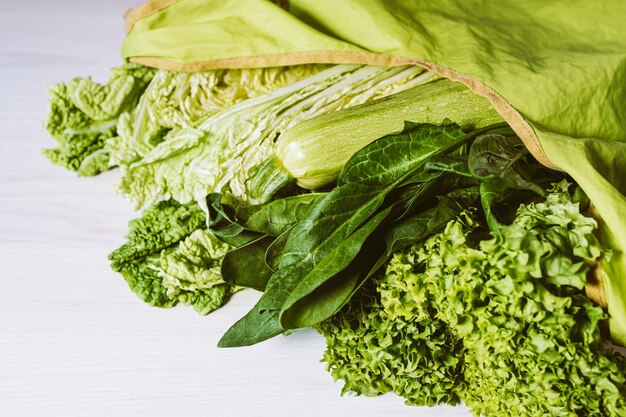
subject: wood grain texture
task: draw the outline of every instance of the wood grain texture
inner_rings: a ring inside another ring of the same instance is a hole
[[[120,175],[115,171],[93,178],[80,178],[48,163],[39,150],[52,145],[42,125],[46,110],[45,86],[80,75],[92,75],[96,80],[105,81],[110,67],[120,64],[119,50],[124,34],[123,12],[138,4],[127,1],[0,1],[0,295],[0,416],[295,416],[469,416],[464,407],[414,408],[404,406],[400,399],[390,395],[378,398],[340,397],[340,384],[334,384],[319,362],[324,346],[323,339],[310,330],[249,348],[220,350],[214,346],[224,330],[254,304],[259,295],[251,291],[237,294],[226,307],[204,318],[187,308],[160,310],[146,306],[129,291],[124,281],[108,267],[107,254],[122,243],[127,221],[135,216],[127,202],[112,190]]]

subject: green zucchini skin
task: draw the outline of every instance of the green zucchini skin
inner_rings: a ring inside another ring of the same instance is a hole
[[[472,129],[482,127],[503,121],[487,99],[477,95],[461,84],[445,79],[441,79],[371,102],[337,111],[301,122],[281,135],[276,142],[275,153],[282,166],[301,188],[312,189],[323,188],[336,180],[343,166],[352,155],[362,147],[383,136],[401,131],[405,121],[438,124],[447,118],[465,128]]]

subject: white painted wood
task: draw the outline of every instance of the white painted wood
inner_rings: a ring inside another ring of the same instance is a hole
[[[100,82],[107,79],[109,68],[120,63],[119,50],[124,35],[122,13],[133,4],[127,0],[87,1],[16,1],[0,0],[0,416],[303,416],[469,416],[463,407],[416,408],[404,406],[401,400],[391,395],[378,398],[340,397],[340,384],[334,384],[319,362],[324,346],[323,339],[310,330],[285,338],[281,337],[251,348],[221,350],[214,347],[222,332],[253,305],[258,296],[252,291],[238,294],[224,309],[203,318],[185,306],[165,311],[146,306],[129,291],[123,279],[108,268],[107,254],[123,242],[127,221],[135,216],[127,202],[113,191],[119,173],[113,172],[93,178],[80,178],[48,163],[39,150],[52,144],[42,126],[46,108],[45,86],[80,75],[91,75]]]

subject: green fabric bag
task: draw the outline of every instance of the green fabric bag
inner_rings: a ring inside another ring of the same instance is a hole
[[[601,240],[613,250],[611,259],[598,267],[596,276],[604,291],[594,297],[609,306],[611,338],[617,343],[626,345],[626,156],[626,30],[623,23],[626,12],[626,2],[619,0],[586,1],[580,0],[486,2],[477,0],[438,1],[414,0],[300,0],[271,2],[259,0],[155,0],[128,12],[126,17],[128,33],[122,52],[125,59],[151,66],[182,71],[197,71],[214,68],[262,67],[308,63],[362,63],[378,65],[420,65],[466,85],[476,93],[486,97],[515,130],[535,157],[544,164],[567,172],[586,190],[601,220]]]

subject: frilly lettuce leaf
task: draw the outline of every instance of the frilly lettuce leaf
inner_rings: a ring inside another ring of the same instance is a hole
[[[427,315],[397,314],[397,309],[388,306],[396,301],[391,292],[402,298],[424,292],[421,288],[408,287],[406,283],[389,277],[377,277],[375,285],[367,285],[335,316],[319,324],[315,327],[326,339],[327,347],[323,357],[333,378],[344,382],[342,393],[352,392],[361,395],[372,396],[392,392],[405,398],[408,405],[433,405],[441,403],[454,404],[459,402],[457,388],[462,382],[462,344],[446,327],[427,306],[418,305],[426,310]],[[397,287],[384,289],[384,285]],[[402,310],[411,311],[409,305]]]
[[[141,217],[130,221],[127,242],[109,255],[112,269],[120,273],[137,296],[149,304],[159,307],[172,307],[180,302],[189,305],[202,314],[207,314],[224,304],[236,289],[222,281],[219,268],[223,257],[230,247],[214,238],[206,229],[205,214],[196,203],[182,205],[174,201],[161,201],[145,211]]]
[[[606,256],[594,235],[595,221],[582,215],[567,190],[568,184],[563,182],[556,185],[544,202],[520,206],[512,225],[501,225],[490,240],[477,240],[487,229],[472,212],[466,212],[424,243],[415,245],[395,254],[384,275],[375,280],[377,296],[360,305],[356,301],[319,327],[329,343],[324,358],[333,377],[345,380],[347,390],[374,394],[393,390],[414,404],[426,403],[434,391],[442,401],[461,398],[474,414],[486,417],[555,415],[626,416],[626,370],[624,358],[605,346],[601,337],[599,323],[608,317],[584,295],[584,288],[590,264],[599,257]],[[412,372],[421,368],[425,363],[433,368],[418,379],[409,378]],[[420,339],[424,327],[441,336]],[[410,350],[397,348],[403,339],[411,340]],[[399,329],[389,331],[390,323],[398,323]],[[407,390],[419,383],[422,389]],[[451,369],[444,364],[459,364]],[[440,391],[428,387],[433,383]]]
[[[76,78],[67,83],[54,84],[48,89],[49,103],[48,117],[44,125],[57,143],[57,148],[45,150],[44,154],[53,162],[81,175],[95,175],[109,168],[108,153],[102,150],[106,140],[116,135],[116,124],[120,114],[134,107],[144,89],[154,74],[153,69],[133,64],[126,64],[112,69],[108,84],[104,85],[95,82],[90,78]]]
[[[178,243],[199,228],[205,227],[205,215],[196,204],[181,205],[173,201],[163,201],[144,211],[142,217],[129,221],[129,232],[126,237],[128,241],[109,255],[112,269],[122,275],[133,292],[146,303],[160,307],[172,307],[178,302],[169,298],[158,271],[162,251],[175,247]]]
[[[129,221],[129,232],[126,237],[127,242],[109,255],[113,269],[117,270],[127,264],[154,254],[160,254],[162,250],[176,245],[196,230],[205,227],[205,213],[195,204],[182,205],[174,201],[161,201],[143,212],[141,217]]]
[[[145,302],[153,306],[164,308],[169,308],[177,305],[177,300],[172,300],[167,295],[167,289],[163,286],[162,279],[159,275],[158,268],[160,261],[160,257],[157,253],[152,255],[141,257],[127,263],[112,268],[117,272],[119,272],[127,283],[130,289],[141,299]]]
[[[543,203],[522,205],[512,225],[501,227],[493,239],[472,243],[471,233],[478,225],[469,217],[449,224],[445,232],[433,238],[415,254],[425,265],[425,279],[434,303],[439,306],[438,315],[462,341],[466,348],[464,376],[467,385],[464,400],[476,415],[492,416],[515,415],[577,415],[618,416],[626,414],[624,362],[604,346],[598,323],[608,317],[583,294],[590,264],[603,253],[593,232],[596,227],[595,221],[580,214],[577,204],[572,202],[565,183],[559,183]]]
[[[140,208],[164,198],[172,198],[182,203],[194,200],[201,202],[209,192],[225,192],[236,201],[249,202],[246,182],[252,169],[272,154],[275,137],[294,124],[312,117],[377,98],[412,86],[422,70],[413,66],[388,68],[353,65],[338,65],[270,93],[242,101],[170,134],[162,141],[151,141],[139,138],[134,145],[120,144],[116,141],[110,141],[111,152],[126,162],[135,161],[126,167],[117,190]],[[136,153],[126,152],[129,148],[136,149]],[[148,127],[151,133],[159,129]],[[120,127],[120,131],[132,130]]]

